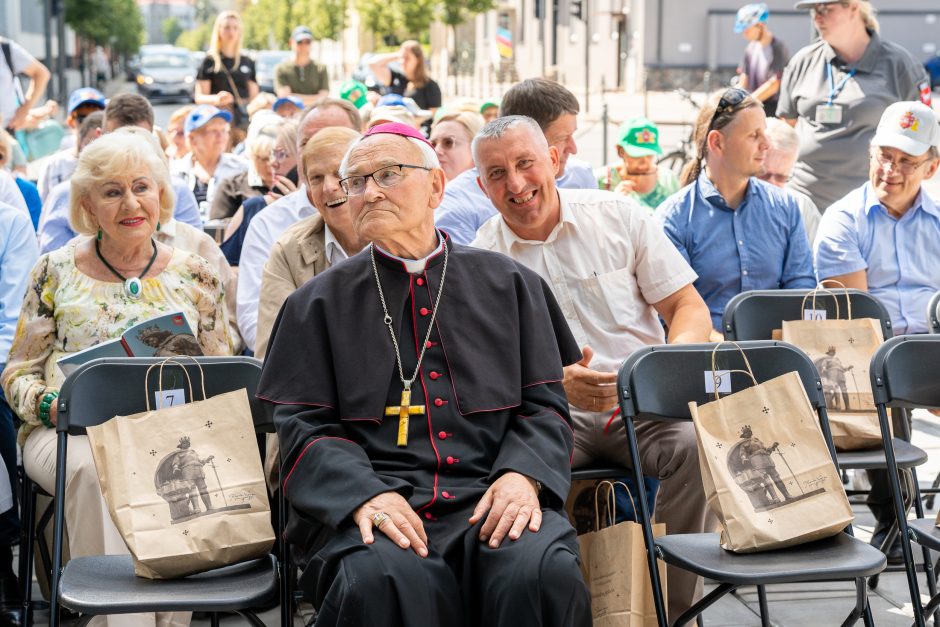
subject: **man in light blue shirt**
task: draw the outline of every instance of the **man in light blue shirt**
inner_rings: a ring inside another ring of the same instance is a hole
[[[557,188],[576,189],[594,189],[598,186],[589,163],[568,157],[577,153],[574,134],[577,129],[578,100],[570,91],[558,83],[544,79],[528,79],[515,85],[506,92],[500,106],[500,116],[523,115],[533,118],[541,128],[550,146],[555,146],[559,155],[559,168],[556,183]],[[479,171],[474,167],[447,183],[443,200],[435,213],[436,226],[449,234],[454,242],[467,245],[474,239],[480,226],[498,212],[484,193],[478,182]]]
[[[761,289],[810,288],[815,286],[810,250],[798,205],[789,193],[755,178],[762,172],[769,145],[765,135],[766,119],[761,104],[740,89],[727,89],[718,102],[707,105],[714,113],[708,118],[698,118],[709,126],[695,135],[704,138],[705,145],[699,152],[706,163],[696,165],[692,182],[662,203],[655,213],[663,223],[667,235],[686,258],[699,277],[694,284],[709,308],[714,329],[720,329],[725,306],[732,297],[742,292]]]
[[[940,128],[933,110],[918,102],[900,102],[887,108],[871,145],[869,181],[833,204],[823,215],[814,246],[817,275],[820,279],[834,279],[850,287],[869,291],[879,299],[890,314],[895,334],[924,333],[928,331],[926,309],[930,297],[940,289],[940,209],[922,187],[922,182],[933,177],[940,165]]]
[[[4,367],[13,340],[19,317],[21,305],[27,290],[30,275],[39,255],[31,220],[26,213],[4,202],[0,202],[0,370]],[[0,456],[12,484],[3,488],[11,488],[12,507],[0,515],[0,588],[7,591],[9,581],[17,582],[12,570],[12,545],[18,542],[20,526],[15,497],[17,453],[14,415],[0,390]],[[9,607],[3,606],[0,611],[4,617],[9,617]],[[20,624],[18,621],[4,624]]]
[[[880,300],[890,315],[895,334],[923,333],[928,331],[926,308],[931,295],[940,290],[940,210],[922,187],[923,181],[933,177],[940,166],[940,129],[936,115],[930,107],[915,101],[891,104],[883,114],[870,147],[869,181],[830,206],[822,217],[814,245],[817,274],[820,279],[834,279],[849,287],[868,291]],[[895,517],[885,471],[868,471],[871,489],[866,500],[876,520],[871,544],[881,546]],[[889,562],[898,563],[902,560],[900,542],[885,549]]]

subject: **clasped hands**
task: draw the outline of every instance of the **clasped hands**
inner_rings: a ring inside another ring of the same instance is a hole
[[[507,472],[494,481],[478,503],[468,521],[471,526],[486,517],[480,530],[480,540],[496,549],[507,536],[511,540],[517,540],[526,528],[533,533],[539,530],[542,518],[535,481],[519,473]],[[353,512],[353,519],[360,531],[364,544],[374,543],[374,531],[378,529],[403,549],[413,549],[420,557],[428,557],[428,539],[421,520],[408,503],[406,499],[396,492],[383,492],[367,501]],[[390,517],[376,528],[373,523],[373,514],[385,513]]]

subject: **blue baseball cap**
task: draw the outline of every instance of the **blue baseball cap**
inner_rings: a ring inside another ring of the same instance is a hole
[[[203,104],[195,107],[186,118],[184,125],[184,134],[188,135],[194,131],[200,129],[213,119],[220,118],[227,122],[231,122],[232,116],[228,111],[222,110],[212,105]]]
[[[301,98],[294,96],[285,96],[277,99],[272,106],[272,110],[276,112],[283,105],[288,103],[293,105],[299,109],[304,111],[305,107],[303,100]]]
[[[739,34],[748,28],[767,21],[769,14],[768,6],[764,3],[753,3],[741,7],[737,13],[734,28],[734,32]]]
[[[68,115],[78,108],[86,104],[93,104],[98,106],[103,110],[106,105],[106,101],[104,95],[97,89],[89,87],[82,87],[72,92],[69,97],[68,104]]]

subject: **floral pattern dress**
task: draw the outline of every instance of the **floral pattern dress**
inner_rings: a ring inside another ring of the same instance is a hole
[[[199,345],[205,355],[231,355],[233,346],[229,331],[222,284],[215,270],[200,256],[175,248],[167,266],[159,275],[142,280],[142,297],[137,301],[125,295],[123,283],[96,280],[81,272],[74,263],[75,245],[68,245],[40,257],[32,271],[6,367],[0,377],[0,383],[11,407],[24,423],[18,436],[21,446],[32,429],[41,426],[37,412],[37,399],[47,392],[47,388],[58,389],[65,377],[55,362],[60,358],[117,337],[133,325],[157,316],[181,311],[196,334]]]

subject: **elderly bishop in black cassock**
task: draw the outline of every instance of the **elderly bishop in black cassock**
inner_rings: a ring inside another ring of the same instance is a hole
[[[580,352],[550,291],[538,275],[503,255],[456,245],[434,227],[433,212],[443,196],[445,177],[429,144],[413,129],[396,123],[373,127],[347,154],[340,171],[354,226],[372,246],[308,282],[287,299],[276,324],[257,395],[272,405],[283,457],[282,487],[289,506],[288,540],[307,558],[299,584],[318,611],[316,626],[582,626],[591,624],[590,598],[580,572],[576,534],[561,510],[569,488],[573,437],[561,368],[580,359]]]

